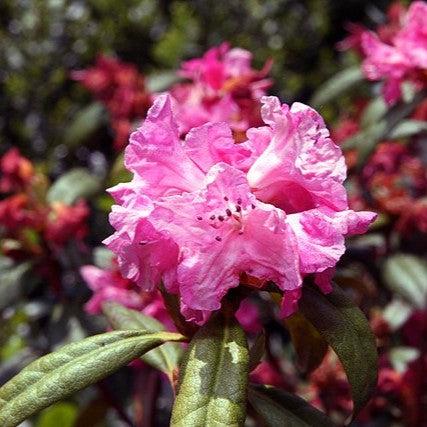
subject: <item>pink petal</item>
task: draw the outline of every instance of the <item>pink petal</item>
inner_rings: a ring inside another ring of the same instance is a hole
[[[371,222],[376,218],[376,214],[371,212],[355,212],[351,210],[347,210],[340,212],[336,212],[328,208],[319,208],[300,213],[288,215],[287,219],[296,236],[301,264],[301,271],[304,273],[315,273],[322,272],[328,268],[334,267],[345,251],[344,236],[365,232]]]
[[[169,95],[160,95],[155,101],[148,113],[147,118],[141,127],[131,135],[129,144],[125,152],[125,164],[127,168],[138,176],[140,189],[148,196],[155,198],[167,195],[178,194],[183,191],[191,191],[196,190],[203,179],[203,174],[189,158],[185,153],[178,135],[178,128],[172,113],[171,102]]]
[[[281,106],[279,100],[274,97],[263,97],[262,115],[264,122],[270,126],[271,138],[268,146],[256,160],[249,170],[248,175],[248,181],[259,199],[271,203],[289,212],[296,212],[322,205],[330,206],[335,209],[343,209],[347,207],[346,192],[342,184],[346,174],[346,170],[344,158],[339,147],[335,145],[329,137],[329,132],[326,128],[322,118],[317,112],[309,107],[299,103],[293,104],[290,110],[287,105]],[[265,138],[265,133],[261,136]]]
[[[184,148],[186,153],[197,166],[205,173],[213,166],[217,163],[224,162],[239,168],[248,168],[251,154],[251,151],[240,144],[235,144],[229,125],[225,123],[208,123],[204,125],[193,129],[186,136]]]

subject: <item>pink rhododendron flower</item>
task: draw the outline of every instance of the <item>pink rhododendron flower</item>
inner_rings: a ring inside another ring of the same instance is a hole
[[[93,314],[99,314],[102,310],[102,303],[110,301],[119,303],[126,307],[136,309],[142,309],[143,301],[140,295],[132,289],[132,282],[122,277],[118,271],[114,269],[108,270],[104,270],[92,265],[81,266],[80,272],[87,285],[95,293],[86,304],[85,308],[88,313]]]
[[[251,333],[259,333],[262,329],[262,324],[260,320],[260,313],[257,305],[248,298],[245,298],[241,303],[238,309],[235,314],[237,319],[245,331]]]
[[[135,174],[132,182],[114,187],[111,192],[118,205],[114,206],[109,220],[117,231],[104,242],[117,254],[123,274],[147,290],[152,289],[162,280],[169,292],[178,293],[181,299],[181,311],[186,318],[202,325],[212,313],[221,307],[221,300],[231,288],[238,286],[243,273],[262,282],[273,281],[285,294],[290,291],[293,296],[300,289],[304,274],[321,273],[335,265],[345,250],[344,236],[364,232],[375,217],[373,213],[348,210],[345,190],[342,184],[346,172],[342,152],[331,140],[321,117],[312,109],[302,104],[281,105],[276,97],[264,97],[261,113],[266,126],[248,130],[248,141],[234,145],[230,128],[224,123],[210,123],[191,130],[183,142],[179,137],[179,132],[169,95],[162,95],[155,102],[142,126],[132,134],[125,155],[125,166]]]
[[[54,202],[50,207],[50,211],[46,218],[44,234],[46,241],[61,246],[73,239],[83,240],[87,234],[87,226],[86,221],[89,215],[89,208],[84,200],[79,200],[73,207],[60,202]]]
[[[271,86],[271,81],[265,78],[272,64],[268,61],[262,70],[254,70],[251,66],[252,54],[246,50],[238,48],[231,49],[227,42],[212,48],[201,57],[184,62],[180,71],[180,75],[191,81],[189,83],[179,84],[172,88],[171,92],[176,102],[177,118],[181,134],[185,134],[192,128],[208,122],[227,122],[235,132],[244,132],[248,127],[261,124],[259,113],[258,99],[265,94],[265,90]]]
[[[85,304],[85,310],[91,314],[99,314],[102,310],[102,304],[106,302],[116,302],[128,308],[137,310],[160,321],[169,330],[175,330],[175,326],[166,309],[163,300],[159,291],[149,292],[143,292],[131,281],[123,277],[119,271],[115,260],[110,269],[101,269],[92,265],[88,265],[81,267],[80,272],[88,287],[93,291],[93,295],[89,301]]]
[[[113,57],[109,57],[104,55],[99,55],[95,65],[86,69],[73,71],[70,76],[75,80],[78,81],[100,101],[104,104],[110,115],[111,125],[114,131],[115,135],[114,147],[118,150],[122,149],[126,143],[131,130],[133,121],[144,118],[150,104],[152,96],[146,88],[144,76],[138,72],[137,68],[132,64],[121,61]]]
[[[391,37],[389,43],[382,41],[375,33],[367,31],[362,36],[362,47],[366,57],[363,64],[363,71],[369,80],[385,80],[383,91],[385,100],[390,104],[395,102],[401,97],[401,85],[405,80],[409,80],[419,88],[425,87],[427,83],[426,75],[427,65],[427,4],[422,1],[416,1],[411,4],[403,20],[402,28]]]

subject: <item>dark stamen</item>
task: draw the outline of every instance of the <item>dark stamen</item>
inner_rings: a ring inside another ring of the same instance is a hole
[[[219,236],[216,236],[215,239],[219,242],[223,241],[221,240],[223,239]]]
[[[201,216],[197,216],[197,220],[202,220],[203,218]]]
[[[240,205],[242,204],[242,202],[241,198],[238,198],[237,200],[237,204]]]
[[[228,217],[232,216],[232,213],[230,209],[226,209],[226,212],[227,216],[230,216]]]
[[[219,215],[218,218],[219,221],[224,221],[225,218],[221,215]]]
[[[215,215],[212,215],[210,218],[210,220],[214,220],[215,219]]]
[[[254,209],[255,209],[255,205],[253,204],[251,204],[251,208]]]
[[[227,201],[230,199],[226,196],[224,196],[224,200]]]
[[[236,205],[236,210],[237,212],[241,212],[242,210],[241,206],[240,205]]]
[[[148,242],[144,241],[140,241],[139,244],[140,245],[142,246],[146,244]]]

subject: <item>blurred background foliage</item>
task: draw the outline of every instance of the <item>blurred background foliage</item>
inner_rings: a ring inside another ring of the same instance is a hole
[[[352,0],[346,1],[324,0],[250,0],[243,2],[235,0],[224,1],[204,0],[180,1],[131,0],[1,0],[0,5],[0,139],[2,152],[12,145],[20,148],[24,154],[41,161],[49,154],[61,159],[67,157],[69,149],[63,145],[68,123],[90,100],[90,94],[69,78],[70,70],[84,68],[92,64],[99,53],[115,54],[121,59],[137,65],[142,73],[152,75],[161,70],[175,69],[183,59],[199,56],[209,47],[225,40],[254,52],[255,65],[260,66],[270,57],[274,60],[272,75],[276,84],[272,91],[288,102],[294,100],[307,101],[317,86],[342,67],[334,45],[345,36],[344,24],[349,21],[360,22],[373,26],[385,19],[382,12],[390,2],[383,0]],[[68,161],[83,161],[87,156],[87,148],[80,148]],[[352,55],[347,55],[345,61],[352,63]],[[97,138],[95,144],[102,144],[103,138]],[[109,144],[105,144],[101,151],[108,150]]]

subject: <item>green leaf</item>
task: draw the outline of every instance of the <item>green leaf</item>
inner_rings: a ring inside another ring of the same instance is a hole
[[[70,147],[76,147],[82,143],[101,125],[104,115],[105,110],[101,103],[92,103],[78,112],[74,117],[69,125],[65,127],[65,130],[62,142]]]
[[[101,188],[101,183],[99,178],[91,174],[85,168],[75,168],[66,173],[56,180],[54,184],[50,188],[47,195],[47,198],[50,203],[58,201],[70,205],[80,198],[87,198],[92,196],[98,192]]]
[[[353,87],[358,83],[364,80],[364,77],[362,72],[360,66],[355,66],[346,69],[336,74],[322,85],[320,87],[316,92],[310,102],[314,107],[318,107],[332,100]]]
[[[427,122],[418,120],[404,120],[397,125],[390,133],[388,136],[392,139],[401,139],[410,137],[419,133],[427,131]]]
[[[179,341],[184,338],[178,334],[164,332],[152,334],[145,331],[115,331],[88,338],[79,342],[70,344],[55,352],[39,359],[29,365],[2,387],[0,389],[0,426],[5,427],[14,427],[31,415],[64,398],[104,378],[153,348],[167,341]]]
[[[246,416],[246,400],[249,360],[247,344],[245,334],[233,315],[227,317],[220,313],[211,318],[208,323],[197,332],[190,343],[185,359],[180,368],[180,380],[178,392],[172,414],[171,426],[175,427],[224,426],[242,426]]]
[[[146,78],[146,86],[150,93],[157,92],[162,92],[166,90],[174,84],[178,83],[181,79],[175,71],[157,71],[155,74],[151,75]]]
[[[358,168],[362,168],[366,160],[373,151],[379,141],[385,138],[390,139],[403,136],[405,132],[409,135],[410,131],[414,131],[415,125],[404,125],[398,129],[402,122],[416,107],[425,97],[425,92],[418,92],[411,102],[407,103],[400,102],[387,111],[387,113],[380,119],[372,120],[369,126],[350,138],[343,142],[342,147],[344,150],[353,149],[358,149]]]
[[[407,370],[409,364],[420,356],[420,350],[416,348],[410,347],[398,346],[392,348],[389,352],[389,359],[392,366],[394,370],[402,374]]]
[[[104,246],[98,246],[93,249],[93,254],[94,264],[98,267],[102,269],[111,269],[113,264],[113,261],[115,256],[111,250]]]
[[[145,330],[151,332],[159,332],[165,330],[164,325],[155,319],[134,310],[128,309],[116,303],[108,302],[103,305],[103,312],[114,329],[120,329],[131,330],[129,329]],[[178,364],[183,352],[182,347],[176,343],[166,343],[150,351],[142,356],[142,360],[155,368],[164,372],[173,380],[173,375],[177,368]]]
[[[159,288],[162,295],[165,306],[174,323],[174,324],[178,331],[187,337],[191,338],[195,334],[198,329],[193,323],[187,322],[181,313],[180,308],[180,303],[177,295],[173,294],[169,292],[165,289],[162,283]]]
[[[310,373],[320,365],[328,349],[328,345],[326,341],[306,318],[300,313],[296,313],[284,321],[290,334],[295,351],[297,355],[299,368],[305,373]]]
[[[382,96],[379,96],[371,101],[364,110],[360,120],[362,128],[366,128],[377,122],[387,113],[388,107],[384,100]]]
[[[264,331],[262,331],[262,332],[258,334],[249,352],[249,370],[250,372],[256,368],[260,362],[264,354],[265,350],[265,348],[266,340]]]
[[[334,350],[343,366],[350,384],[354,406],[354,414],[357,414],[370,398],[377,382],[377,368],[378,358],[374,335],[365,316],[353,302],[338,286],[334,285],[333,291],[329,294],[325,295],[316,288],[311,286],[305,286],[300,303],[301,311],[305,316]]]
[[[250,403],[255,410],[261,417],[267,427],[279,427],[283,426],[290,427],[330,427],[334,426],[333,422],[324,414],[299,397],[290,393],[271,387],[256,385],[250,385],[248,393],[248,398]]]
[[[14,265],[11,259],[4,257],[0,257],[0,311],[12,305],[27,291],[29,286],[25,282],[26,273],[30,270],[32,264],[29,262],[25,262],[20,264]]]
[[[427,262],[423,259],[414,255],[404,254],[397,254],[387,258],[384,265],[383,272],[383,279],[389,289],[401,297],[413,306],[420,309],[424,307],[427,299]]]
[[[47,409],[42,412],[37,420],[36,427],[73,427],[78,414],[77,412],[78,410],[77,405],[69,403],[58,403]]]

